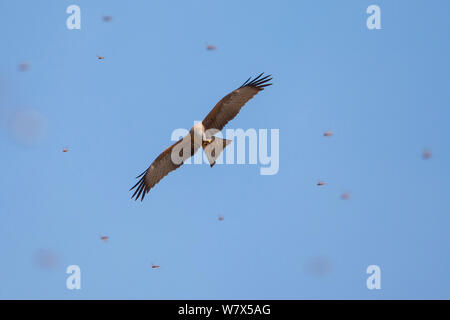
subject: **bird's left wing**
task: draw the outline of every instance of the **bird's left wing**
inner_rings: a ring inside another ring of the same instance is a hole
[[[130,190],[136,189],[132,197],[136,200],[140,198],[142,201],[151,188],[155,186],[158,182],[171,172],[175,170],[181,166],[185,160],[190,158],[198,150],[199,146],[194,145],[191,134],[189,134],[165,150],[155,159],[148,169],[136,178],[141,178]]]
[[[262,77],[263,73],[252,80],[250,78],[239,88],[230,93],[218,102],[216,105],[205,118],[202,122],[205,130],[213,129],[222,130],[226,124],[236,116],[244,105],[260,91],[266,87],[271,85],[270,80],[272,80],[271,75],[269,75]]]

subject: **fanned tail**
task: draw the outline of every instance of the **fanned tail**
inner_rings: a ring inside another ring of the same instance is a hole
[[[224,149],[233,141],[213,136],[211,142],[209,143],[204,143],[203,145],[203,149],[205,153],[206,154],[211,167],[215,166],[216,161],[220,156],[224,150]]]

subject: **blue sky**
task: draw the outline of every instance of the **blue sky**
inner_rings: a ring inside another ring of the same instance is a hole
[[[0,183],[0,298],[117,299],[348,299],[450,298],[450,252],[449,145],[450,59],[448,1],[366,1],[362,0],[296,1],[131,1],[17,1],[1,1],[0,100],[0,141],[2,176]],[[201,120],[220,98],[260,71],[273,74],[273,85],[250,101],[228,128],[275,128],[280,130],[280,171],[274,176],[260,176],[258,165],[185,166],[158,183],[142,203],[131,201],[129,187],[158,154],[171,144],[170,135],[175,128],[190,128],[195,120]],[[65,269],[73,263],[81,267],[82,290],[67,290]],[[366,289],[366,268],[373,263],[381,268],[381,290]],[[66,29],[67,7],[73,3],[81,7],[81,30]],[[372,4],[380,5],[382,30],[368,30],[366,8]],[[11,128],[12,119],[31,119],[26,129],[39,136],[26,140]],[[41,268],[35,259],[43,249],[56,258],[53,266]],[[316,261],[325,261],[327,272],[321,275],[307,270]],[[432,150],[432,159],[421,159],[424,148]],[[18,71],[19,63],[28,62],[29,70]],[[352,195],[347,201],[339,197],[344,191]],[[218,46],[216,51],[206,51],[206,44]],[[110,14],[114,19],[107,24],[101,18]],[[329,129],[335,134],[328,139],[322,134]],[[316,186],[318,179],[328,182],[324,187]],[[110,237],[107,244],[100,240],[102,234]],[[162,266],[152,270],[151,263]]]

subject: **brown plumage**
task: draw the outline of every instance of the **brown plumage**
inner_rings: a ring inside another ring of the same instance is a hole
[[[136,201],[139,197],[142,201],[151,188],[169,173],[180,167],[184,161],[188,159],[196,153],[201,146],[206,150],[208,145],[216,140],[216,144],[222,144],[219,138],[214,138],[206,131],[211,129],[222,130],[226,124],[236,116],[244,105],[260,91],[272,84],[268,82],[272,79],[270,75],[262,77],[262,73],[254,79],[249,78],[242,86],[230,93],[220,100],[200,124],[195,125],[190,131],[188,135],[165,150],[156,158],[147,170],[137,177],[141,179],[130,189],[130,191],[136,188],[132,196]],[[173,154],[177,155],[179,152],[181,162],[173,163]],[[195,143],[197,135],[202,135],[202,140],[200,144]],[[215,164],[215,160],[208,157],[211,167]],[[183,154],[183,150],[190,150],[190,153]],[[225,140],[223,144],[225,148],[229,143]],[[214,154],[215,159],[221,154]]]
[[[194,142],[194,139],[187,139],[191,134],[180,140],[162,152],[153,162],[149,168],[136,178],[141,178],[130,190],[130,191],[137,187],[132,197],[136,200],[141,198],[141,202],[144,198],[146,193],[163,178],[168,174],[173,171],[180,167],[183,163],[178,164],[173,162],[171,157],[173,149],[178,145],[189,143],[190,141]],[[186,160],[192,156],[197,151],[199,147],[195,146],[191,142],[191,153],[189,154],[183,155],[183,149],[181,149],[180,154],[183,160]]]
[[[267,83],[271,80],[270,75],[261,78],[263,73],[250,82],[251,78],[250,78],[240,87],[221,99],[202,122],[205,128],[205,130],[212,129],[222,130],[226,124],[236,116],[244,105],[260,91],[266,87],[271,85],[271,83]]]

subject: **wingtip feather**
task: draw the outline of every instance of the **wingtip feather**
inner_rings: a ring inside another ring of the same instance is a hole
[[[271,74],[265,76],[261,78],[264,74],[264,72],[260,74],[253,79],[252,80],[248,79],[240,88],[247,87],[254,87],[261,90],[265,87],[266,87],[273,84],[269,83],[271,84],[266,83],[270,81],[273,79]]]

